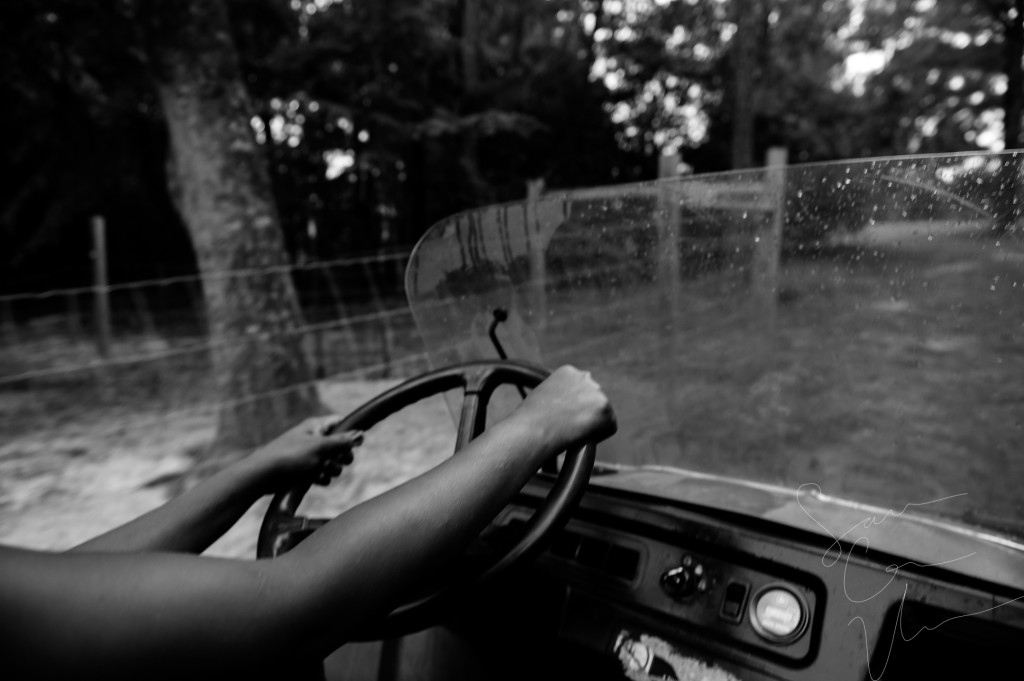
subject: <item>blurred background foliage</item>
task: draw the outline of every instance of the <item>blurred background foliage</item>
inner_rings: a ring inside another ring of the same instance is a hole
[[[786,145],[792,162],[906,153],[1020,146],[1024,0],[431,0],[225,0],[252,107],[251,129],[266,152],[290,257],[299,262],[410,247],[436,219],[476,205],[523,198],[527,181],[543,179],[548,189],[653,179],[660,154],[675,152],[697,173],[759,163],[769,145]],[[30,0],[0,4],[0,111],[6,151],[0,158],[0,293],[89,284],[89,215],[107,216],[112,282],[194,273],[196,266],[188,235],[169,199],[166,130],[137,19],[138,0]]]

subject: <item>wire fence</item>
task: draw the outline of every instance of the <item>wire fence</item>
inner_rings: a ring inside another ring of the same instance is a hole
[[[142,428],[153,419],[164,421],[199,412],[212,412],[230,405],[218,402],[212,355],[231,344],[251,342],[251,338],[216,339],[210,334],[203,293],[203,279],[198,276],[179,276],[98,287],[84,287],[0,296],[0,435],[9,438],[37,429],[42,422],[94,421],[99,413],[112,430]],[[314,381],[399,378],[423,371],[429,365],[401,287],[409,252],[400,252],[288,266],[218,272],[205,276],[220,279],[291,276],[302,312],[301,324],[272,333],[299,337]],[[98,302],[102,296],[109,312],[107,329],[99,329]],[[308,389],[309,383],[280,388],[285,391]],[[244,395],[243,400],[258,400],[269,395]]]
[[[28,438],[41,442],[65,432],[89,432],[90,436],[110,443],[121,435],[166,428],[179,429],[228,409],[333,382],[405,378],[429,369],[430,363],[405,298],[402,284],[409,253],[395,253],[283,267],[219,272],[208,276],[220,279],[290,275],[302,307],[302,323],[267,335],[298,337],[312,374],[310,380],[224,399],[217,388],[213,362],[216,351],[252,341],[250,337],[214,338],[209,332],[200,276],[169,277],[110,286],[66,289],[0,296],[0,456],[5,442]],[[615,279],[623,265],[615,262],[593,271],[553,274],[547,281],[553,292],[568,278]],[[107,342],[101,344],[94,311],[97,296],[106,295],[111,318]],[[554,326],[575,323],[571,313]]]

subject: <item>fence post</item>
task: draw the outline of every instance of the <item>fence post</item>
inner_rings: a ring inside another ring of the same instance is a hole
[[[654,216],[658,232],[658,253],[655,290],[660,290],[663,303],[667,309],[665,332],[661,334],[660,349],[664,357],[675,358],[681,351],[683,325],[680,319],[682,311],[681,250],[681,240],[680,235],[682,215],[680,201],[682,193],[678,182],[668,181],[678,175],[682,160],[679,153],[660,157],[658,161],[658,188]],[[661,392],[668,396],[665,407],[673,414],[685,414],[686,410],[681,403],[681,392],[676,388],[684,382],[678,362],[671,360],[666,364],[667,370],[660,372],[659,380]],[[637,459],[637,463],[652,463],[652,458]]]
[[[665,303],[668,309],[668,332],[665,337],[667,356],[673,356],[677,348],[678,334],[680,327],[679,319],[681,301],[680,231],[681,215],[679,196],[676,183],[660,182],[659,187],[655,219],[658,229],[660,256],[658,264],[658,276],[663,290],[667,296]],[[682,157],[676,153],[671,155],[659,157],[658,180],[665,180],[677,176]]]
[[[666,279],[672,300],[671,312],[676,312],[679,295],[680,277],[680,206],[672,185],[668,183],[661,183],[659,187],[657,221],[660,228],[660,244],[662,260],[663,275]],[[676,153],[671,155],[659,157],[658,176],[660,180],[671,178],[677,176],[682,157]]]
[[[108,358],[111,342],[111,328],[108,281],[107,276],[107,263],[105,222],[102,216],[94,216],[91,220],[93,244],[92,257],[93,261],[94,327],[99,355],[103,358]]]
[[[770,147],[766,155],[765,191],[773,206],[769,221],[756,231],[752,262],[752,272],[753,299],[763,315],[765,323],[773,323],[777,304],[779,281],[779,266],[781,254],[783,225],[785,209],[785,169],[788,159],[788,150],[783,147]]]

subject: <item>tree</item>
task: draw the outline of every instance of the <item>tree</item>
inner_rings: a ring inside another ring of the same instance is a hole
[[[606,29],[598,36],[599,72],[609,88],[613,119],[622,126],[621,140],[628,146],[642,148],[647,152],[687,148],[686,157],[706,171],[757,165],[769,145],[789,146],[793,158],[803,161],[848,155],[847,128],[857,121],[853,93],[837,85],[847,49],[836,35],[850,19],[850,3],[844,0],[814,4],[797,0],[696,0],[684,3],[650,2],[615,3],[616,11],[603,14]]]
[[[943,1],[875,0],[867,5],[864,22],[855,37],[871,48],[885,49],[890,55],[882,71],[868,81],[867,97],[871,113],[866,138],[876,140],[875,153],[938,152],[1020,147],[1024,105],[1024,0],[968,0],[961,2]],[[995,232],[1007,231],[1018,219],[1022,208],[1008,202],[993,206]],[[1004,159],[996,173],[998,183],[1008,188],[1022,183],[1020,163],[1010,158]]]
[[[1024,56],[1024,0],[982,0],[913,2],[909,0],[873,0],[867,7],[863,21],[853,40],[868,49],[884,49],[889,55],[884,68],[868,81],[866,93],[876,124],[877,150],[882,153],[944,152],[985,148],[999,141],[993,134],[1002,126],[1002,143],[1007,149],[1020,145],[1022,104],[1024,97],[1022,82],[1022,60]]]
[[[618,131],[617,138],[622,148],[649,156],[702,146],[709,141],[708,129],[712,118],[722,112],[723,82],[720,71],[727,46],[722,34],[729,22],[728,7],[722,3],[700,0],[693,3],[658,3],[648,2],[616,3],[594,3],[591,14],[597,27],[593,34],[595,59],[592,75],[606,90],[607,110]],[[725,157],[728,158],[728,145],[724,145]]]
[[[110,235],[111,274],[114,281],[148,276],[146,267],[159,259],[165,275],[194,273],[188,241],[167,200],[163,164],[165,136],[156,95],[147,76],[144,61],[134,42],[134,27],[115,3],[98,3],[91,0],[49,0],[45,2],[0,4],[0,96],[6,104],[0,111],[0,127],[7,132],[4,155],[0,156],[0,174],[5,178],[0,195],[0,290],[72,287],[89,283],[88,222],[90,215],[104,215]],[[147,224],[145,232],[134,227]]]
[[[304,11],[306,36],[276,47],[270,39],[263,48],[242,54],[260,115],[302,132],[291,137],[266,140],[276,187],[298,183],[287,219],[305,225],[297,216],[320,200],[344,213],[345,236],[323,234],[341,219],[320,220],[321,239],[366,248],[412,244],[431,222],[479,203],[521,198],[527,178],[543,176],[555,187],[612,181],[625,156],[614,144],[614,130],[603,110],[603,88],[589,80],[590,61],[578,29],[581,22],[576,0],[491,3],[424,0],[413,3],[382,3],[375,0],[350,0]],[[323,188],[324,155],[343,160],[343,173]],[[247,0],[231,11],[237,29],[253,5]],[[301,191],[319,198],[301,207]],[[388,242],[383,241],[384,216],[388,216]],[[296,165],[318,173],[296,172]]]
[[[250,124],[252,106],[244,86],[225,8],[218,0],[140,0],[138,10],[170,137],[173,194],[192,238],[202,275],[219,400],[218,427],[213,451],[220,454],[252,448],[320,409],[299,332],[303,320],[289,272],[277,212],[272,201],[268,170]]]

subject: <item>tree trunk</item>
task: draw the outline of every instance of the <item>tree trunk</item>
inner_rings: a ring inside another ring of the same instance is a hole
[[[754,143],[754,71],[756,67],[756,58],[757,0],[734,0],[737,30],[734,37],[735,47],[733,51],[734,83],[734,98],[732,122],[732,169],[738,169],[753,167]]]
[[[146,0],[138,5],[169,131],[178,206],[192,239],[202,277],[219,405],[217,435],[210,453],[219,456],[251,448],[284,431],[299,420],[321,410],[300,335],[302,319],[290,273],[284,268],[288,263],[265,160],[250,128],[251,103],[244,87],[225,8],[219,0]],[[228,270],[258,271],[226,276]]]

